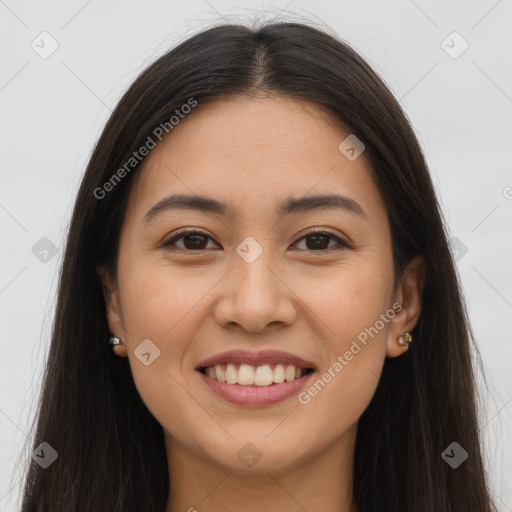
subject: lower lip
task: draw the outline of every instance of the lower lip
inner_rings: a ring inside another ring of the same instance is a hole
[[[298,393],[313,374],[315,372],[311,372],[293,381],[274,384],[267,386],[252,386],[233,384],[229,384],[224,382],[220,382],[209,377],[200,372],[198,372],[206,384],[218,395],[228,401],[237,405],[252,407],[271,405],[286,399]]]

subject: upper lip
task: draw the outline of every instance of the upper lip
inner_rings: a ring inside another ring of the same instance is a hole
[[[315,369],[315,365],[311,362],[303,359],[290,353],[274,350],[263,350],[258,352],[254,352],[243,350],[231,350],[215,355],[204,360],[197,365],[196,369],[214,366],[218,364],[228,363],[237,364],[248,364],[254,366],[259,366],[267,364],[284,364],[293,365],[297,367]]]

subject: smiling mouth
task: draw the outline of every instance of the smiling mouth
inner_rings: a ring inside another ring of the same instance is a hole
[[[267,364],[256,366],[242,363],[238,364],[225,363],[211,366],[200,367],[198,370],[204,375],[218,382],[241,386],[248,386],[267,387],[297,380],[314,371],[312,368],[301,367],[289,364]]]

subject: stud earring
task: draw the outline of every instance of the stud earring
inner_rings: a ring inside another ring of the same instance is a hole
[[[109,344],[113,346],[122,344],[122,343],[119,338],[115,336],[111,336],[109,340]]]
[[[412,341],[412,337],[410,333],[411,332],[405,332],[403,335],[398,338],[398,340],[397,340],[399,344],[406,347],[406,351],[407,350],[409,349],[409,345]]]

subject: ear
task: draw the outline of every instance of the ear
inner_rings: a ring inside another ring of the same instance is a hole
[[[126,331],[121,311],[118,287],[115,280],[107,270],[102,267],[97,267],[97,273],[102,284],[103,293],[106,311],[106,317],[108,326],[111,333],[120,338],[122,344],[113,347],[115,354],[122,357],[127,357],[126,341]]]
[[[397,302],[402,305],[402,309],[397,312],[395,316],[389,323],[387,346],[386,355],[389,357],[396,357],[404,353],[408,348],[398,343],[398,338],[407,331],[412,331],[416,325],[421,312],[422,298],[426,272],[426,263],[423,255],[418,255],[411,260],[407,265],[396,287],[395,296],[393,303]]]

